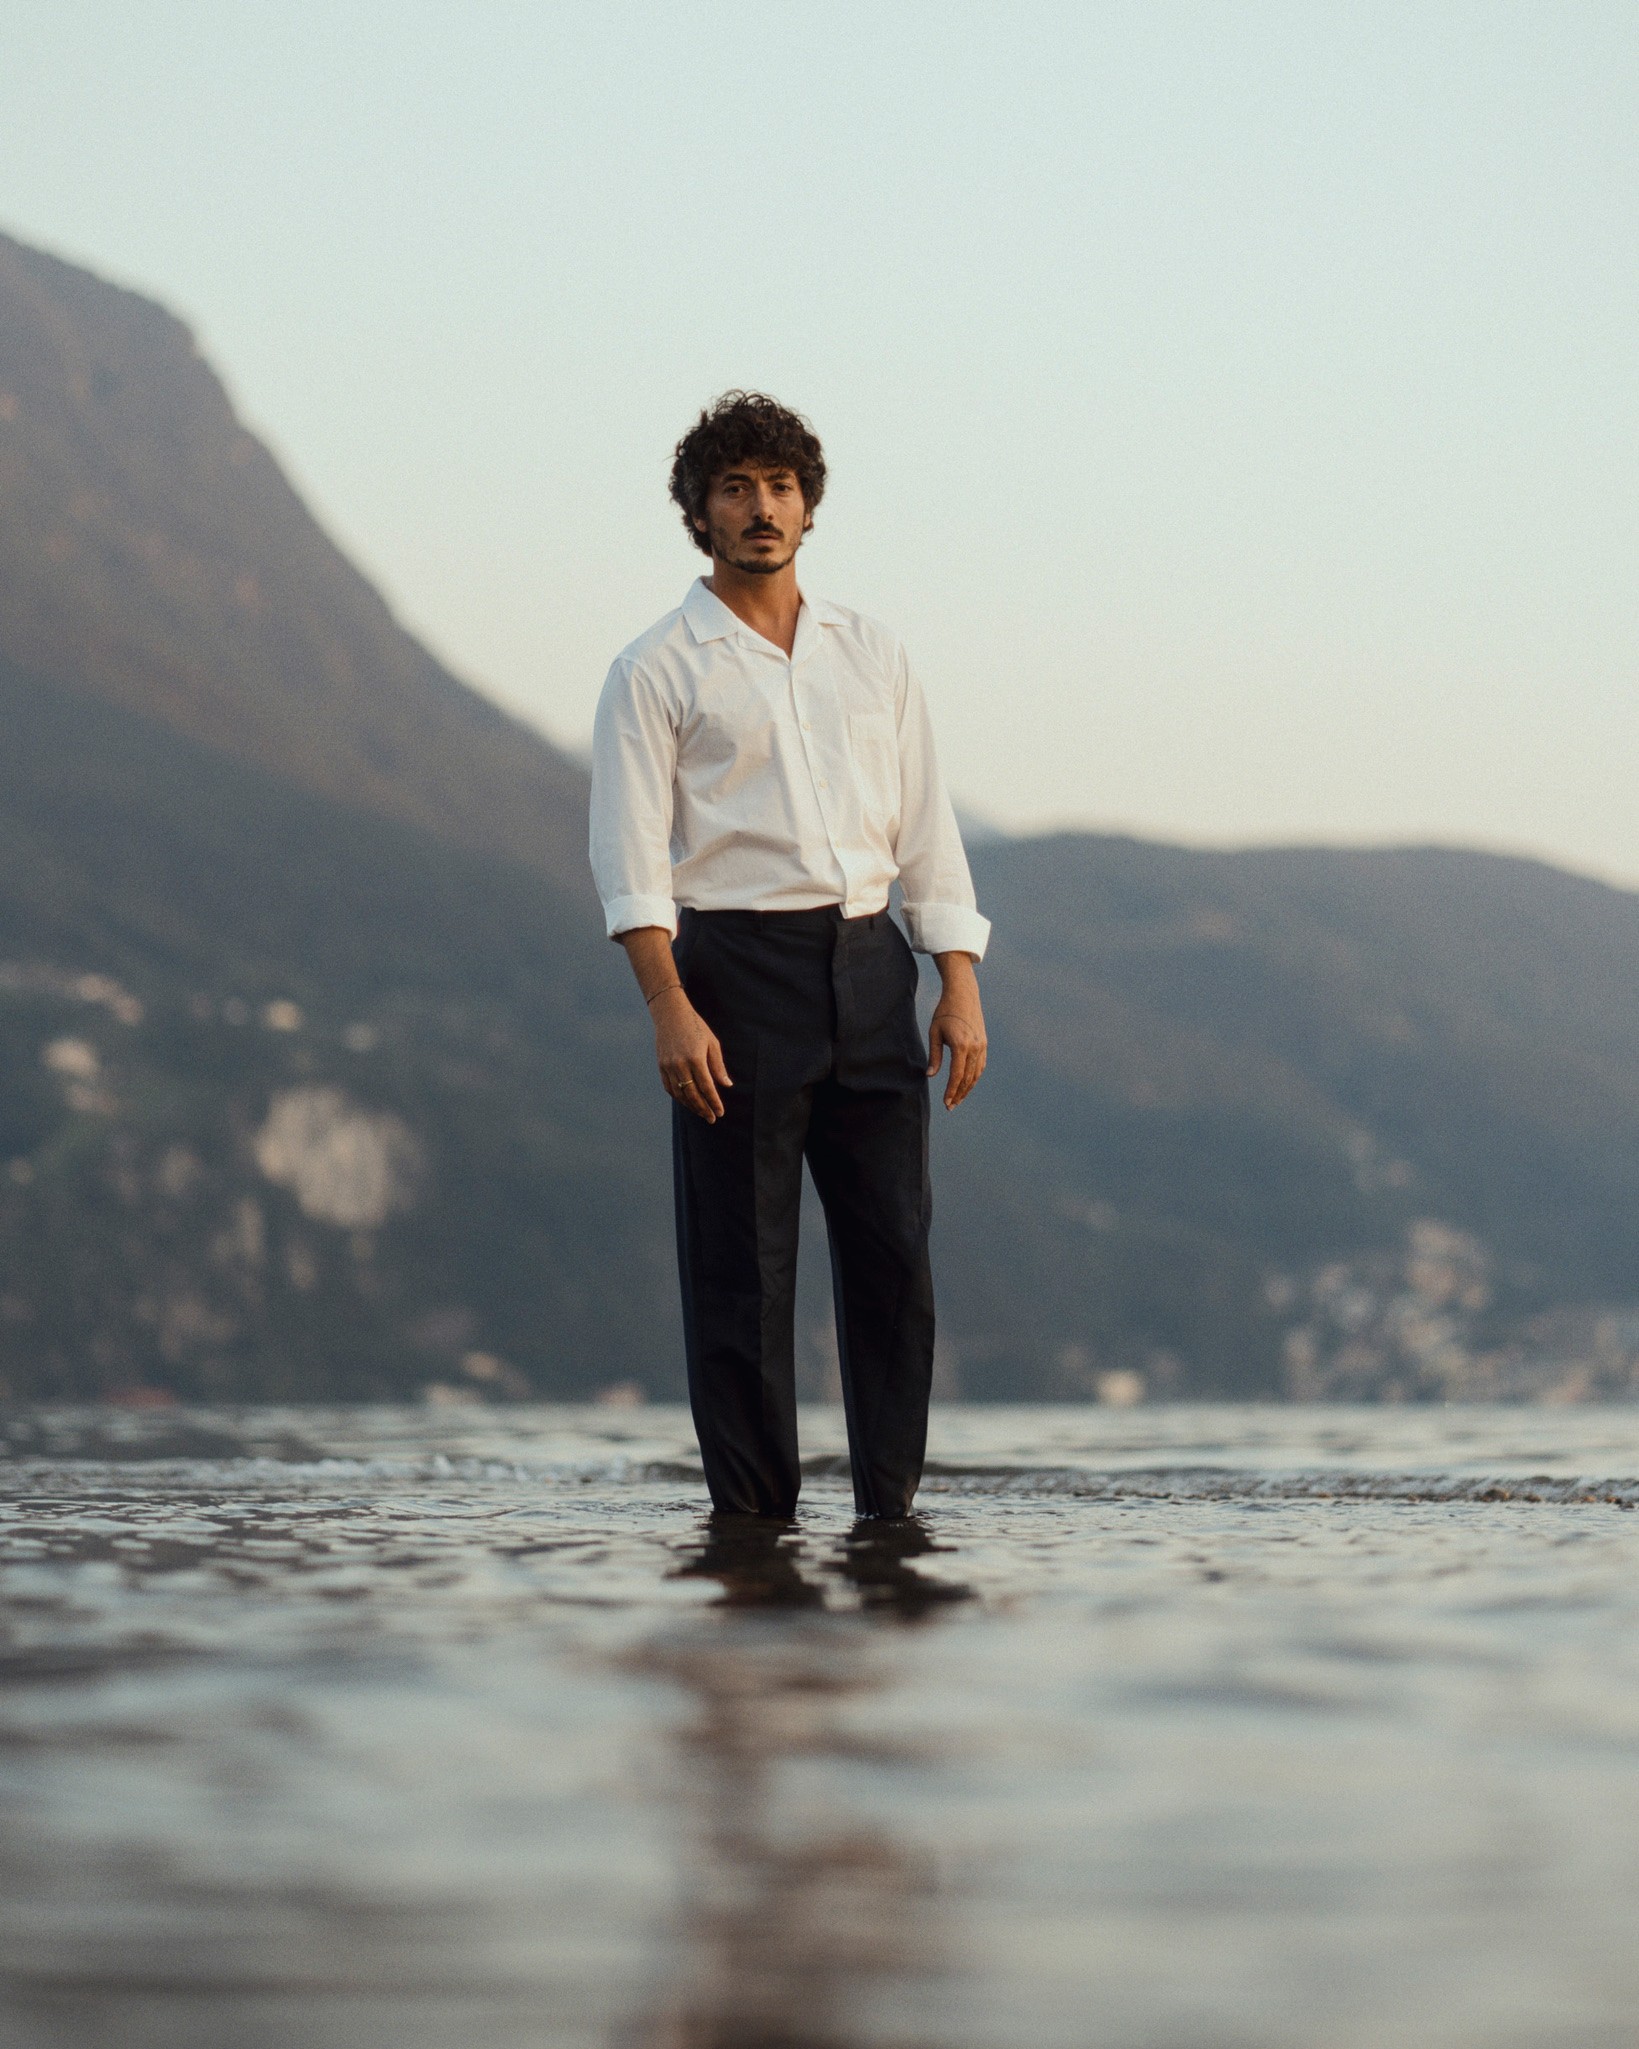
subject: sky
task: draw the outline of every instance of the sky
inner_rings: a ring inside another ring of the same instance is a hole
[[[0,0],[0,226],[158,297],[182,315],[327,526],[449,665],[566,744],[583,744],[611,656],[675,603],[702,566],[665,494],[671,447],[703,403],[727,386],[763,387],[807,414],[823,436],[833,477],[802,567],[806,586],[893,624],[930,692],[948,780],[963,803],[1013,830],[1073,824],[1201,843],[1441,841],[1531,852],[1639,884],[1639,13],[1628,0],[1114,4],[629,4],[288,0],[271,4]]]

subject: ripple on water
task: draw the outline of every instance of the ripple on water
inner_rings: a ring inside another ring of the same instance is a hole
[[[0,1478],[0,1951],[14,2043],[421,2045],[976,2044],[1543,2045],[1620,2041],[1639,1992],[1639,1521],[1639,1414],[1444,1412],[943,1410],[919,1518],[898,1526],[854,1525],[838,1417],[805,1416],[805,1508],[791,1527],[714,1523],[702,1514],[697,1462],[681,1412],[519,1411],[238,1411],[131,1417],[65,1411],[8,1420]]]

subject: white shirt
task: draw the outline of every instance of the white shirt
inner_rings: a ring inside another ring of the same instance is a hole
[[[937,764],[927,706],[897,638],[875,622],[821,601],[803,600],[789,659],[697,581],[683,602],[615,659],[600,697],[594,729],[590,855],[610,937],[648,925],[677,930],[676,906],[771,911],[839,904],[849,918],[882,911],[895,878],[903,884],[903,916],[913,946],[923,952],[965,951],[982,958],[991,927],[977,911],[967,860]]]

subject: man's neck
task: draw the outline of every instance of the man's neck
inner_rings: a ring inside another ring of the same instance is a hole
[[[746,625],[790,656],[793,650],[801,599],[793,562],[769,576],[752,575],[714,557],[712,574],[704,580],[707,588]]]

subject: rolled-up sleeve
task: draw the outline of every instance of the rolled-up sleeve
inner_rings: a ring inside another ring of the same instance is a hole
[[[901,649],[896,680],[896,701],[901,783],[900,819],[895,854],[903,895],[903,914],[912,947],[928,954],[961,951],[983,959],[991,925],[977,910],[974,888],[951,802],[940,774],[926,699]]]
[[[654,680],[639,666],[623,657],[612,666],[600,696],[594,727],[590,819],[590,860],[610,939],[645,926],[677,931],[670,852],[677,739],[671,712]]]

